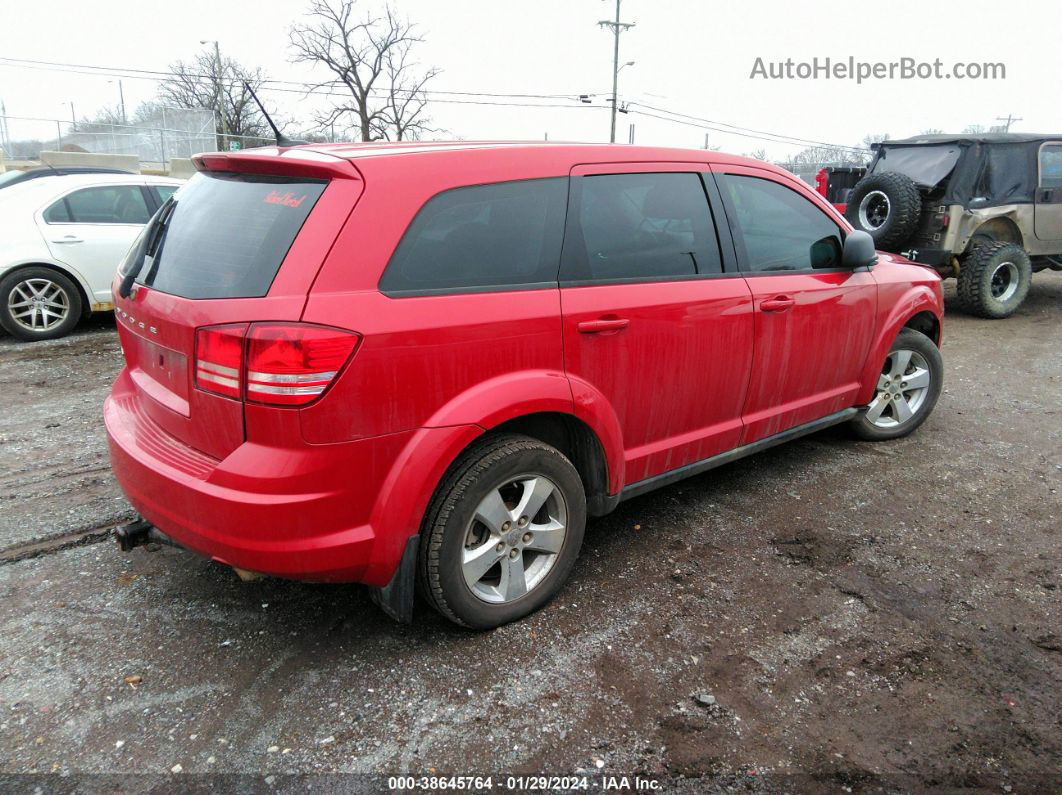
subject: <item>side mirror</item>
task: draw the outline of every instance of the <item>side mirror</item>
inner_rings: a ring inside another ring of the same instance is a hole
[[[874,241],[870,234],[864,231],[853,231],[845,238],[842,255],[842,265],[847,268],[854,269],[862,267],[872,267],[878,260]]]

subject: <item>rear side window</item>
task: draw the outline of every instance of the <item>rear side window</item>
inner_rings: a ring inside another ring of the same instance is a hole
[[[44,213],[44,218],[47,223],[123,224],[140,225],[147,223],[151,214],[140,186],[112,186],[88,188],[76,191],[52,204]]]
[[[162,210],[154,223],[162,219],[166,226],[154,251],[153,262],[142,269],[139,279],[162,292],[193,299],[260,297],[266,295],[286,255],[306,219],[326,187],[327,182],[203,172],[196,175],[171,197],[173,211]]]
[[[784,271],[839,267],[841,262],[842,242],[840,229],[821,209],[795,191],[770,180],[747,176],[721,175],[719,181],[730,201],[731,223],[740,254],[743,248],[742,271]]]
[[[173,185],[153,185],[154,188],[158,194],[161,202],[167,201],[177,190],[179,186]]]
[[[567,178],[549,178],[466,187],[446,191],[429,200],[416,216],[397,247],[379,283],[380,290],[387,294],[412,294],[517,289],[525,289],[556,284],[566,205]]]
[[[567,283],[644,280],[690,277],[721,272],[720,249],[707,198],[699,175],[695,173],[639,173],[590,176],[580,178],[577,223],[572,224],[566,249],[562,280]]]

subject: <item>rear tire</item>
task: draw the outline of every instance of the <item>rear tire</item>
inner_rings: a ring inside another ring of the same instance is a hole
[[[581,547],[586,519],[585,494],[580,476],[569,460],[556,449],[529,437],[509,434],[485,440],[462,456],[441,485],[425,517],[419,562],[421,590],[428,602],[444,616],[462,626],[477,629],[490,629],[526,616],[549,602],[567,580]]]
[[[1031,260],[1022,247],[1016,244],[999,242],[981,245],[974,248],[961,264],[957,284],[957,291],[962,307],[971,314],[990,319],[998,319],[1008,317],[1018,309],[1026,298],[1031,285],[1032,273]]]
[[[908,435],[921,425],[932,411],[941,391],[943,380],[943,363],[941,355],[934,342],[921,333],[905,327],[896,338],[882,367],[874,398],[865,410],[850,425],[856,436],[865,440],[878,441],[893,439]]]
[[[884,172],[867,176],[860,180],[852,190],[847,202],[845,215],[855,228],[868,232],[873,238],[878,248],[895,252],[913,235],[917,228],[922,207],[922,199],[915,183],[907,176],[894,172]]]
[[[64,274],[41,265],[17,269],[7,274],[0,281],[0,324],[12,336],[25,341],[37,341],[62,337],[70,333],[77,324],[81,316],[83,306],[79,290],[72,280]]]

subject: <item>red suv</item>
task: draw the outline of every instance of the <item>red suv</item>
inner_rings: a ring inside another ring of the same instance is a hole
[[[587,516],[603,516],[623,500],[835,423],[848,422],[863,439],[889,439],[909,433],[929,415],[941,389],[941,289],[936,272],[874,248],[820,196],[789,173],[756,161],[709,152],[615,145],[464,143],[305,146],[198,156],[198,174],[161,208],[120,267],[114,288],[120,338],[126,362],[104,407],[115,475],[144,522],[120,531],[126,547],[160,532],[176,543],[243,571],[307,580],[366,583],[384,610],[403,621],[412,615],[414,588],[443,615],[465,626],[486,629],[523,616],[545,604],[562,586],[579,552]]]

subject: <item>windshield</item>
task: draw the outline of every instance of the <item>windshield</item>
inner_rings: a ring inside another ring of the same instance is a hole
[[[953,144],[937,146],[882,146],[872,173],[894,172],[906,175],[919,185],[928,188],[934,188],[946,177],[950,174],[958,160],[961,152],[959,146]]]
[[[326,182],[240,174],[199,173],[173,195],[155,216],[138,245],[134,244],[128,266],[138,270],[137,281],[160,291],[191,299],[258,297],[266,295],[288,251],[327,184]]]

